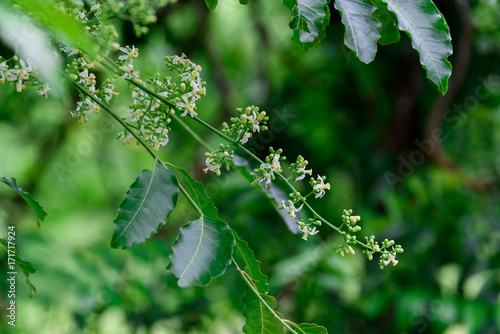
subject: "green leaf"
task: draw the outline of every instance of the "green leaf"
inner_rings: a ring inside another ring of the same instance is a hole
[[[111,248],[125,248],[130,247],[136,243],[140,243],[146,240],[159,230],[166,221],[174,209],[178,198],[179,187],[176,177],[166,168],[161,164],[157,162],[152,171],[146,170],[142,171],[126,193],[125,200],[120,204],[117,217],[114,222],[115,231],[111,243]]]
[[[315,324],[311,324],[305,323],[306,324],[302,324],[296,325],[297,324],[292,324],[294,328],[297,332],[299,334],[327,334],[328,332],[325,327],[319,326]]]
[[[342,14],[342,21],[346,29],[344,41],[345,45],[354,51],[358,58],[364,63],[370,63],[375,57],[377,50],[377,41],[380,37],[380,31],[382,24],[370,15],[378,8],[369,0],[335,0],[334,5],[337,10]]]
[[[264,294],[268,292],[267,276],[262,273],[260,269],[260,262],[256,259],[253,251],[249,247],[247,242],[239,238],[234,230],[232,230],[236,242],[234,248],[234,255],[236,262],[240,265],[244,264],[245,266],[244,271],[249,275],[258,291]]]
[[[202,211],[204,216],[210,218],[217,220],[218,218],[218,211],[214,204],[213,200],[207,195],[206,190],[203,184],[199,182],[194,179],[183,169],[170,164],[168,165],[174,168],[181,174],[182,182],[187,188],[189,192],[191,197]]]
[[[326,35],[326,28],[329,24],[330,18],[330,13],[328,5],[331,0],[283,0],[284,5],[290,10],[292,16],[289,23],[289,27],[293,30],[292,40],[298,44],[304,51],[308,51],[312,47],[320,42]]]
[[[296,218],[290,218],[288,212],[284,210],[279,209],[279,206],[283,200],[286,201],[289,199],[288,195],[280,188],[273,183],[269,183],[267,190],[259,185],[259,184],[254,187],[257,189],[267,197],[277,212],[282,218],[291,232],[295,234],[299,231],[297,226],[296,221],[301,219],[300,213],[296,213]],[[250,174],[253,170],[247,160],[239,156],[235,155],[233,161],[236,170],[238,170],[245,178],[251,182],[254,180],[251,174]]]
[[[198,220],[190,222],[181,227],[180,233],[172,247],[173,252],[170,256],[172,262],[168,265],[167,269],[172,271],[178,279],[178,284],[181,288],[195,285],[202,286],[206,286],[210,283],[211,279],[222,275],[230,263],[235,239],[228,225],[221,220],[208,218],[202,216]]]
[[[245,5],[249,4],[248,3],[248,0],[239,0],[240,4]]]
[[[254,292],[246,288],[246,292],[243,298],[244,307],[243,314],[246,321],[242,331],[247,334],[270,334],[285,333],[283,323],[274,316],[274,314],[267,308],[266,304],[274,310],[277,304],[276,299],[272,296],[264,294],[260,294],[265,304],[257,297]],[[278,316],[283,317],[277,311]]]
[[[397,26],[397,21],[396,17],[392,12],[388,10],[387,5],[383,0],[371,0],[373,4],[377,5],[377,10],[371,16],[375,18],[382,24],[382,29],[380,32],[381,37],[378,41],[379,44],[385,45],[398,42],[400,39],[400,35],[399,30]]]
[[[43,208],[37,200],[32,197],[29,193],[24,191],[16,185],[16,180],[13,178],[7,179],[1,176],[0,181],[8,185],[17,193],[27,202],[29,208],[34,212],[38,219],[37,218],[37,222],[39,227],[41,222],[46,218],[47,214]]]
[[[205,0],[205,2],[208,8],[213,10],[216,9],[218,2],[218,0]]]
[[[427,72],[427,77],[437,85],[440,92],[445,94],[448,88],[448,80],[452,72],[452,67],[447,59],[452,53],[451,35],[447,24],[444,18],[435,5],[431,0],[382,0],[388,5],[388,9],[397,16],[399,29],[406,32],[411,38],[413,48],[419,52],[421,64]]]
[[[7,272],[11,272],[15,270],[11,265],[11,258],[14,260],[20,270],[22,271],[26,278],[26,283],[30,291],[30,298],[33,298],[34,292],[36,292],[36,287],[32,283],[29,278],[29,273],[33,274],[37,271],[30,263],[24,260],[20,257],[17,245],[14,246],[15,250],[16,251],[12,251],[13,245],[9,245],[8,241],[5,240],[0,238],[0,242],[8,252],[8,268]]]

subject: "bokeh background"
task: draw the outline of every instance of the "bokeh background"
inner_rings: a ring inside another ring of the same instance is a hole
[[[238,106],[259,105],[274,121],[269,131],[254,137],[248,146],[262,158],[269,147],[282,148],[290,161],[300,154],[308,160],[315,174],[326,175],[333,188],[323,199],[311,202],[317,211],[332,222],[339,222],[342,210],[352,208],[361,218],[362,234],[397,240],[405,249],[397,266],[380,270],[376,261],[369,262],[357,248],[356,255],[343,258],[334,252],[341,241],[338,234],[326,228],[306,242],[290,232],[269,201],[235,171],[219,177],[203,174],[204,149],[175,123],[168,144],[159,154],[166,160],[189,170],[194,177],[204,182],[223,219],[249,242],[270,281],[271,293],[278,298],[278,310],[294,322],[317,322],[333,333],[500,333],[500,182],[500,4],[496,1],[435,1],[450,25],[455,53],[450,58],[454,68],[449,94],[442,98],[434,84],[427,79],[408,37],[402,34],[401,43],[380,47],[375,61],[365,66],[343,44],[344,29],[338,12],[331,7],[332,18],[325,40],[305,54],[290,39],[289,12],[280,1],[252,0],[246,7],[233,0],[221,0],[216,11],[209,11],[201,0],[187,0],[159,9],[157,23],[149,26],[150,33],[137,38],[130,23],[115,20],[124,45],[136,45],[141,55],[134,63],[143,76],[166,72],[163,57],[183,53],[203,67],[202,76],[207,82],[207,96],[198,103],[198,114],[214,126],[228,120]],[[40,229],[23,201],[6,186],[0,185],[0,237],[6,237],[8,225],[16,225],[16,240],[22,256],[38,269],[31,278],[38,291],[31,300],[21,274],[17,278],[17,333],[101,333],[106,334],[241,333],[243,283],[233,268],[206,287],[178,288],[173,274],[165,270],[179,227],[195,216],[184,199],[162,230],[149,241],[126,250],[111,249],[112,223],[126,191],[141,170],[152,168],[153,160],[136,145],[124,146],[116,137],[120,129],[104,112],[92,116],[87,124],[78,124],[68,113],[77,105],[75,91],[62,100],[39,98],[35,90],[17,94],[14,87],[3,85],[0,90],[0,176],[13,177],[42,203],[49,215]],[[6,333],[6,281],[1,279],[0,330]],[[120,97],[112,107],[124,116],[128,88],[122,84]],[[189,124],[214,147],[220,140],[193,122]],[[432,129],[443,130],[442,144],[425,144]],[[0,268],[6,268],[6,252],[0,251]]]

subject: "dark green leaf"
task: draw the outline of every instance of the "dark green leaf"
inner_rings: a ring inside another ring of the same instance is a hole
[[[125,248],[130,247],[134,244],[143,242],[157,232],[166,221],[174,209],[178,198],[179,187],[176,177],[160,163],[156,163],[152,171],[146,170],[141,172],[126,194],[125,199],[121,204],[118,210],[118,215],[114,222],[115,231],[111,243],[111,247],[116,248]]]
[[[381,37],[378,41],[379,44],[385,45],[398,42],[400,39],[400,35],[399,30],[397,26],[397,21],[396,17],[392,12],[388,10],[386,3],[381,0],[370,0],[377,6],[377,10],[371,15],[375,18],[382,24],[382,29],[380,32]]]
[[[269,183],[267,190],[259,185],[259,184],[254,187],[257,189],[267,197],[278,213],[283,219],[290,231],[295,234],[299,231],[297,226],[296,221],[301,219],[300,213],[296,213],[296,218],[290,218],[288,212],[284,210],[279,209],[279,206],[283,200],[286,201],[289,199],[288,195],[281,189],[273,183]],[[245,159],[239,156],[235,155],[233,162],[235,166],[235,169],[239,171],[245,178],[251,182],[253,181],[253,177],[250,173],[253,171],[251,167],[249,162]]]
[[[263,303],[253,292],[246,288],[246,292],[243,298],[244,307],[243,314],[246,321],[242,331],[247,334],[271,334],[284,333],[284,327],[281,321],[277,319],[271,311],[267,308],[266,304],[274,310],[276,307],[276,299],[272,296],[264,294],[260,294],[260,295],[264,301]],[[280,316],[280,313],[275,312]]]
[[[377,41],[380,37],[381,23],[370,15],[378,8],[368,0],[335,0],[334,5],[337,10],[342,14],[342,21],[346,29],[344,41],[346,46],[353,50],[361,61],[365,63],[370,63],[375,57],[377,50]]]
[[[178,284],[181,288],[195,285],[202,286],[206,286],[210,283],[211,279],[222,275],[230,263],[233,248],[235,241],[234,237],[228,225],[222,221],[201,216],[200,220],[192,221],[181,227],[180,233],[172,247],[171,262],[167,268],[173,272],[178,279]]]
[[[6,184],[12,188],[16,192],[27,202],[28,206],[36,215],[38,219],[38,227],[42,221],[46,218],[47,214],[44,210],[40,203],[36,200],[28,193],[24,191],[16,185],[16,182],[14,178],[7,179],[1,176],[0,181]]]
[[[260,269],[260,261],[256,260],[254,253],[249,247],[247,242],[239,238],[233,229],[233,233],[235,237],[234,255],[236,262],[240,265],[246,265],[242,269],[249,275],[258,291],[264,294],[268,292],[267,276],[262,273]]]
[[[36,0],[10,0],[11,3],[19,5],[24,11],[31,12],[36,20],[44,27],[56,35],[71,46],[79,49],[83,51],[92,58],[96,58],[98,55],[95,45],[97,45],[89,33],[87,33],[82,24],[62,11],[60,6],[57,5],[54,0],[46,0],[42,1]]]
[[[213,200],[207,195],[206,190],[203,184],[199,182],[194,179],[182,168],[171,165],[170,166],[176,169],[181,175],[183,184],[187,187],[191,197],[196,203],[198,207],[202,210],[204,216],[210,218],[217,220],[218,218],[218,211],[214,204]]]
[[[419,52],[421,64],[427,72],[427,77],[437,85],[440,92],[445,94],[448,88],[448,80],[452,72],[452,68],[447,59],[452,53],[451,35],[447,24],[444,18],[435,5],[431,0],[382,0],[388,5],[388,9],[397,15],[399,29],[406,32],[411,38],[413,48]]]
[[[317,324],[309,324],[305,323],[307,324],[301,324],[297,325],[292,323],[292,327],[296,330],[298,334],[326,334],[329,332],[324,327],[316,325]]]
[[[326,28],[329,24],[330,18],[330,14],[328,5],[331,0],[283,0],[284,5],[290,10],[292,16],[288,26],[293,30],[292,40],[298,44],[303,50],[307,51],[312,47],[320,42],[326,35]]]
[[[9,248],[9,242],[3,239],[0,239],[0,242],[8,252],[8,259],[13,258],[18,267],[23,273],[26,277],[26,283],[30,291],[30,299],[36,291],[36,287],[32,283],[29,278],[29,273],[33,274],[37,271],[30,263],[20,258],[19,253],[17,246],[12,247],[11,244]],[[9,260],[8,262],[7,272],[15,271],[13,267],[12,268]],[[14,254],[12,248],[15,248]]]
[[[218,0],[205,0],[206,4],[208,8],[213,10],[216,9],[218,2]]]
[[[247,5],[248,4],[248,0],[239,0],[240,4]]]

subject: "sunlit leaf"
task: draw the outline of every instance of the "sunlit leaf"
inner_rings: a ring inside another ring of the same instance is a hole
[[[326,35],[326,28],[329,24],[330,18],[330,13],[328,5],[331,0],[283,0],[284,5],[290,10],[292,16],[289,23],[289,27],[293,30],[292,40],[298,44],[303,50],[307,51],[312,47],[320,42]]]
[[[173,272],[178,279],[178,284],[181,288],[195,285],[202,286],[206,286],[210,283],[211,279],[222,275],[230,263],[235,239],[228,225],[222,221],[201,216],[200,220],[192,221],[181,227],[180,233],[172,247],[173,252],[170,257],[171,261],[167,268]]]
[[[13,246],[11,244],[9,245],[8,241],[0,238],[0,242],[8,252],[8,259],[12,258],[18,267],[23,273],[26,277],[26,283],[30,291],[30,297],[31,299],[36,291],[36,287],[32,283],[29,278],[29,274],[33,274],[37,271],[31,264],[31,263],[24,260],[20,257],[17,245]],[[15,268],[9,260],[7,267],[7,272],[15,272]]]
[[[451,37],[448,25],[440,12],[431,0],[382,0],[388,5],[388,9],[394,13],[397,17],[399,29],[408,33],[412,41],[413,48],[419,52],[421,64],[427,72],[427,77],[437,85],[440,92],[445,94],[448,88],[448,80],[452,72],[452,67],[447,59],[452,53]]]
[[[238,265],[244,265],[245,267],[240,269],[242,269],[249,275],[258,291],[265,294],[268,290],[267,276],[262,273],[260,269],[260,262],[256,259],[253,251],[249,247],[247,242],[239,238],[234,230],[233,231],[236,242],[234,248],[234,253],[233,255]]]
[[[114,222],[115,231],[111,243],[111,247],[116,248],[125,248],[130,247],[134,244],[143,242],[157,232],[166,221],[174,209],[178,198],[179,189],[176,177],[160,163],[156,163],[152,171],[146,170],[141,172],[126,194],[125,199],[121,204],[118,210],[118,215]]]
[[[205,188],[203,184],[197,181],[193,178],[182,168],[171,165],[170,166],[176,170],[181,174],[182,182],[187,188],[189,192],[191,197],[202,211],[204,216],[210,218],[217,220],[218,218],[218,211],[214,204],[213,200],[208,196]]]
[[[368,0],[335,0],[334,5],[337,10],[342,14],[342,21],[345,26],[345,36],[344,41],[346,46],[353,50],[361,61],[365,63],[370,63],[375,57],[377,50],[377,41],[380,37],[380,31],[382,24],[370,15],[378,8]]]
[[[208,8],[213,10],[214,8],[215,10],[218,4],[218,0],[205,0],[205,2]]]
[[[43,208],[37,200],[32,197],[29,193],[24,191],[18,187],[14,178],[6,179],[5,177],[1,177],[0,182],[6,184],[10,187],[24,199],[27,203],[29,208],[34,212],[38,219],[37,222],[39,227],[42,221],[46,218],[47,214]]]
[[[264,294],[260,294],[263,300],[259,299],[254,293],[247,288],[243,300],[244,306],[243,315],[246,321],[242,331],[247,334],[271,334],[285,333],[283,324],[269,309],[267,306],[274,310],[277,304],[276,299],[272,296]],[[281,316],[277,311],[276,313],[281,317]]]
[[[379,44],[385,45],[397,42],[400,40],[400,35],[399,30],[397,26],[397,21],[396,17],[392,12],[388,10],[387,5],[383,0],[371,0],[373,4],[377,5],[377,10],[371,15],[375,18],[382,24],[382,28],[380,32],[381,37],[378,41]]]

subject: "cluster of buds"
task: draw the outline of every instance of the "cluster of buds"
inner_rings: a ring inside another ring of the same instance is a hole
[[[222,174],[220,169],[223,165],[227,171],[230,167],[227,161],[234,158],[234,151],[229,150],[231,146],[229,145],[220,144],[219,150],[214,151],[205,153],[206,159],[205,163],[207,167],[202,170],[206,173],[209,171],[215,172],[218,177]]]
[[[252,174],[254,180],[251,185],[254,186],[261,182],[264,182],[264,188],[267,189],[267,185],[273,180],[275,180],[274,172],[280,173],[282,170],[280,163],[280,160],[285,160],[287,157],[281,157],[282,149],[278,149],[276,152],[272,147],[269,147],[270,153],[265,159],[265,163],[262,163],[259,168],[256,168]]]
[[[291,171],[291,180],[295,181],[299,181],[305,178],[306,174],[311,175],[312,175],[312,169],[307,170],[305,169],[308,164],[308,161],[303,158],[300,154],[297,158],[296,162],[291,164],[289,168]]]
[[[343,256],[348,253],[354,255],[355,253],[354,249],[351,247],[356,243],[357,237],[353,234],[361,230],[361,227],[356,223],[361,220],[361,216],[352,216],[353,209],[349,210],[344,210],[342,216],[342,223],[340,227],[341,230],[344,226],[347,228],[347,232],[343,232],[344,239],[344,243],[343,243],[336,252],[339,253]]]
[[[48,83],[43,86],[36,77],[38,72],[34,65],[29,60],[25,61],[15,56],[8,60],[6,60],[0,57],[0,83],[10,82],[11,86],[15,84],[17,92],[21,92],[31,86],[39,86],[38,94],[46,98],[47,98],[47,93],[50,89]]]
[[[403,253],[404,251],[401,245],[395,245],[394,240],[390,240],[386,239],[380,244],[375,240],[375,236],[371,235],[370,238],[365,237],[368,248],[362,252],[367,256],[369,260],[373,260],[373,253],[381,253],[379,264],[381,270],[388,265],[391,264],[394,266],[398,264],[398,260],[396,258],[397,253]]]
[[[266,125],[269,118],[264,111],[259,112],[259,108],[253,105],[245,108],[238,108],[236,109],[239,114],[239,117],[231,117],[231,127],[224,121],[222,132],[229,137],[242,144],[246,143],[253,135],[253,133],[267,130],[268,129]]]
[[[302,219],[298,221],[297,222],[299,229],[303,234],[304,235],[300,238],[302,239],[306,241],[307,241],[308,235],[314,235],[320,232],[317,230],[316,226],[321,226],[321,221],[313,218],[310,218],[308,224],[305,223]]]
[[[202,70],[201,66],[194,63],[187,59],[185,53],[180,56],[165,57],[167,67],[178,72],[178,76],[180,83],[175,93],[170,98],[175,104],[178,110],[184,112],[179,116],[183,117],[189,114],[193,118],[197,116],[196,109],[196,103],[201,97],[206,96],[206,87],[205,89],[206,82],[201,80],[200,73]]]

